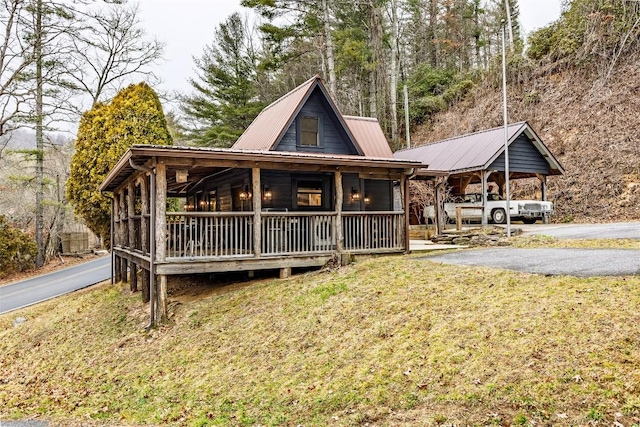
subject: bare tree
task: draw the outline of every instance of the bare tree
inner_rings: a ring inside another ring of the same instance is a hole
[[[19,127],[19,123],[28,115],[32,91],[24,77],[28,69],[33,63],[33,46],[25,40],[22,24],[26,13],[26,0],[0,0],[0,19],[4,26],[4,31],[1,35],[0,46],[0,137],[5,135]],[[0,145],[0,157],[10,138],[2,138]]]
[[[112,96],[127,77],[140,76],[147,78],[157,79],[150,67],[162,58],[164,44],[155,39],[151,40],[145,39],[145,31],[140,25],[137,6],[130,7],[113,3],[104,9],[82,12],[84,18],[77,36],[71,38],[74,47],[72,57],[74,63],[69,72],[70,79],[75,82],[80,90],[91,97],[94,106],[103,95]]]

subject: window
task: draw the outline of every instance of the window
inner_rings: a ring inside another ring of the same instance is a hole
[[[319,119],[314,117],[301,117],[300,122],[300,144],[303,146],[311,146],[315,147],[319,146]]]
[[[298,207],[322,207],[322,193],[323,181],[299,181],[298,184],[297,199],[297,203]]]

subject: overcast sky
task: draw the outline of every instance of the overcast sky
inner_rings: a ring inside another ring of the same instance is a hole
[[[240,0],[138,0],[141,21],[148,34],[166,43],[164,56],[166,60],[155,68],[155,72],[163,81],[159,89],[166,92],[178,91],[189,92],[188,78],[195,76],[193,57],[201,56],[206,45],[211,43],[216,26],[235,11],[243,12],[247,10],[240,6]],[[561,0],[520,0],[520,18],[523,31],[526,34],[559,18]]]

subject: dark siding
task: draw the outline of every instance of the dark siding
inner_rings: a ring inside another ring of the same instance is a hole
[[[275,149],[277,151],[302,151],[335,154],[357,154],[355,147],[351,143],[346,132],[339,122],[336,116],[319,88],[316,88],[298,114]],[[297,128],[297,119],[301,116],[320,117],[320,147],[304,147],[297,145],[297,140],[296,136]]]
[[[366,211],[386,211],[393,210],[392,185],[392,181],[374,180],[365,180],[364,183],[365,191],[365,195],[368,195],[370,199],[370,203],[364,207]]]
[[[550,173],[549,164],[542,155],[525,134],[521,134],[514,142],[509,145],[509,172],[537,173],[547,175]],[[490,170],[504,171],[504,152],[487,168]]]
[[[268,187],[272,194],[272,201],[263,201],[263,208],[286,209],[289,211],[293,210],[292,201],[292,185],[291,174],[287,172],[271,171],[262,171],[261,176],[261,181],[263,188]]]
[[[217,192],[217,201],[218,211],[227,212],[234,210],[240,210],[239,207],[234,207],[233,195],[232,190],[235,188],[241,188],[245,186],[251,187],[251,171],[247,169],[236,169],[224,174],[219,175],[205,181],[195,188],[191,194],[201,191],[210,191],[215,189]],[[251,203],[245,202],[245,210],[251,210]]]
[[[362,192],[360,180],[357,174],[343,174],[342,178],[343,182],[343,211],[361,211],[361,204],[359,201],[355,202],[351,200],[352,190],[355,190],[362,194]]]

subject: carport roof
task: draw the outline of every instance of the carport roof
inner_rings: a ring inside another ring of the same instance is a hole
[[[429,166],[420,170],[420,174],[429,176],[430,175],[456,174],[475,171],[486,170],[504,151],[504,126],[451,138],[414,148],[399,151],[393,154],[396,159],[417,160]],[[517,122],[509,125],[507,130],[509,145],[524,133],[549,164],[550,175],[559,175],[565,172],[561,165],[527,122]]]

